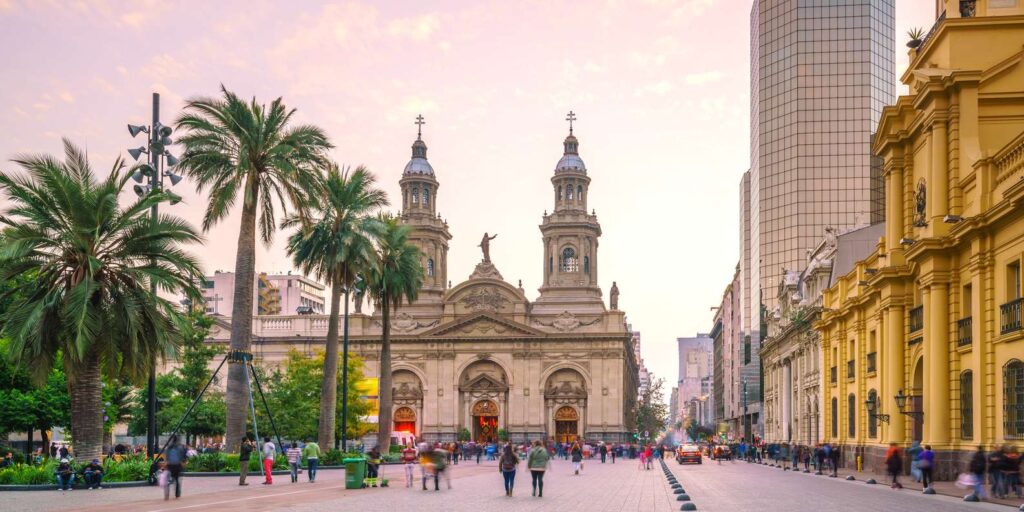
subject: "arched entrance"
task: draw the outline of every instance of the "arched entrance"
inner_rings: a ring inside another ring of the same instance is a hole
[[[415,436],[418,435],[416,425],[417,416],[415,411],[409,407],[398,407],[393,414],[393,432],[404,432],[412,434]]]
[[[913,379],[913,388],[909,394],[910,396],[908,407],[914,414],[912,415],[913,429],[913,440],[918,441],[922,441],[923,435],[923,419],[923,358],[919,358],[914,368]]]
[[[575,441],[579,434],[579,414],[573,407],[567,406],[563,406],[555,411],[555,438],[558,443],[571,443]]]
[[[474,404],[472,408],[473,430],[473,440],[479,443],[484,442],[495,442],[499,439],[497,438],[498,422],[498,407],[492,400],[480,400]]]

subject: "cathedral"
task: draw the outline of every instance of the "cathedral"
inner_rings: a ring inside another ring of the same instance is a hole
[[[475,442],[497,440],[502,429],[513,442],[538,439],[626,441],[633,436],[638,383],[637,365],[624,313],[618,309],[618,290],[613,282],[607,307],[598,283],[600,223],[587,209],[591,181],[572,130],[573,113],[569,113],[570,130],[551,178],[553,210],[545,213],[540,224],[543,280],[538,297],[531,302],[522,286],[507,283],[490,257],[490,244],[494,237],[485,233],[480,242],[482,257],[467,280],[451,285],[447,267],[450,230],[437,213],[442,181],[427,158],[427,145],[419,132],[399,183],[402,191],[400,221],[411,228],[410,240],[423,251],[424,280],[417,300],[394,311],[391,318],[393,431],[411,433],[427,441],[453,441],[464,428]],[[311,353],[324,345],[328,318],[322,315],[256,316],[253,326],[253,349],[258,358],[271,362],[282,360],[291,348]],[[379,311],[366,315],[358,307],[350,317],[350,353],[364,361],[366,377],[377,377],[382,325]],[[227,343],[231,329],[219,322],[211,334],[212,342]]]

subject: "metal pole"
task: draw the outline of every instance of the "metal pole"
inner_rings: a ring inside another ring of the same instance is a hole
[[[171,436],[175,436],[183,423],[191,413],[194,408],[210,386],[224,364],[231,356],[231,352],[224,357],[216,370],[212,373],[207,383],[190,405],[185,413],[175,426],[171,433]],[[158,457],[168,447],[166,442],[156,455]]]
[[[147,392],[147,453],[152,456],[159,444],[156,421],[156,356],[155,352],[150,362]],[[159,93],[152,93],[152,122],[149,135],[150,142],[149,155],[150,164],[154,171],[150,177],[151,190],[155,190],[158,185],[159,164],[160,156],[157,152],[152,150],[153,144],[158,141],[157,124],[159,120],[159,108],[160,100]],[[156,202],[151,208],[151,218],[154,223],[158,217],[158,208]],[[151,292],[155,295],[157,291],[156,283],[151,281],[150,286]]]
[[[259,393],[264,406],[267,412],[270,423],[278,443],[278,449],[283,453],[284,449],[280,435],[273,418],[273,416],[261,387],[257,372],[256,371],[251,359],[249,359],[248,364]]]
[[[348,395],[348,384],[347,375],[349,343],[349,297],[351,286],[346,283],[345,292],[343,323],[343,347],[342,390],[342,406],[341,429],[341,449],[343,453],[347,450],[347,417]],[[348,271],[346,268],[346,280],[348,276]]]
[[[266,472],[262,461],[262,446],[260,443],[260,438],[258,434],[258,429],[251,384],[249,377],[249,373],[245,372],[247,383],[247,389],[251,413],[253,418],[253,427],[256,445],[261,447],[257,452],[259,455],[259,467],[262,475],[266,478]]]

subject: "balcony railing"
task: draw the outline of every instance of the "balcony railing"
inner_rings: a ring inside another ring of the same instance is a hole
[[[911,334],[922,330],[924,325],[924,313],[923,306],[918,306],[909,310],[909,328]]]
[[[1000,334],[1005,334],[1021,330],[1021,309],[1022,299],[1018,298],[1000,306]]]
[[[846,376],[849,379],[853,379],[855,376],[855,361],[853,360],[847,361]]]
[[[836,384],[837,382],[837,367],[833,365],[830,369],[830,383],[832,384]]]
[[[972,317],[968,316],[957,321],[957,346],[967,346],[972,344]]]
[[[876,373],[877,356],[877,352],[872,352],[867,354],[866,359],[866,373]]]

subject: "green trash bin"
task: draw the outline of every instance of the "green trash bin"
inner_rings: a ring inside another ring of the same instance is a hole
[[[366,459],[359,457],[342,459],[345,468],[346,480],[346,489],[358,489],[362,488],[366,473]]]

